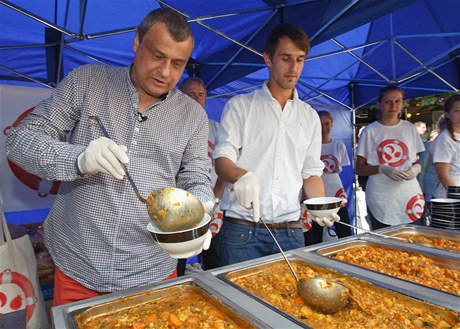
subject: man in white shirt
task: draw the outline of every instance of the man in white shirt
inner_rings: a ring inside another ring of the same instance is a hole
[[[204,109],[206,104],[207,92],[206,87],[202,79],[198,77],[188,77],[181,82],[179,89],[184,93],[199,103]],[[219,258],[218,251],[215,247],[212,241],[209,249],[201,253],[204,266],[206,270],[214,268],[219,266]],[[212,157],[212,153],[215,148],[215,144],[217,133],[219,123],[208,118],[209,133],[208,136],[208,154],[211,159]],[[213,162],[210,174],[214,193],[216,198],[216,202],[219,202],[222,196],[224,187],[223,181],[219,180],[215,171],[214,162]],[[213,237],[217,234],[220,228],[222,220],[222,214],[218,208],[211,214],[212,218],[210,227]],[[177,270],[178,276],[183,276],[185,273],[186,263],[186,259],[179,259],[178,261]]]
[[[308,38],[302,29],[292,24],[281,24],[270,32],[263,57],[269,71],[269,80],[264,83],[262,89],[234,97],[225,106],[218,132],[218,141],[214,154],[217,174],[226,184],[220,208],[224,211],[223,226],[220,233],[215,238],[220,247],[221,265],[231,264],[280,252],[264,225],[258,223],[261,216],[275,234],[282,248],[286,250],[304,247],[302,224],[299,220],[301,198],[324,197],[324,187],[321,177],[324,165],[320,159],[321,145],[321,127],[319,118],[315,110],[298,98],[298,94],[295,87],[303,68],[305,59],[310,48]],[[338,216],[331,218],[313,219],[323,225],[331,225]]]

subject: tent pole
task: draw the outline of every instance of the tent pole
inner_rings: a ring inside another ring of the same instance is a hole
[[[356,147],[357,143],[356,134],[356,120],[355,97],[355,87],[354,83],[350,83],[349,88],[350,102],[352,110],[351,109],[352,131],[352,161],[354,178],[353,181],[354,205],[354,217],[353,215],[354,222],[351,224],[356,225],[357,223],[358,209],[357,204],[358,206],[357,199],[357,190],[359,185],[358,178],[356,174]],[[353,229],[355,235],[356,233],[356,229]]]

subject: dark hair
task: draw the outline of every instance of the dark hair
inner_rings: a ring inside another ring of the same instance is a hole
[[[303,29],[296,25],[288,23],[278,25],[272,30],[269,35],[266,42],[265,51],[271,59],[273,56],[279,43],[279,39],[286,37],[292,40],[292,41],[299,49],[304,50],[307,55],[310,49],[310,43],[306,34]]]
[[[392,91],[400,91],[404,99],[405,95],[405,93],[403,89],[397,86],[388,86],[380,89],[378,98],[378,102],[382,102],[381,101],[386,94]]]
[[[206,91],[206,86],[201,78],[197,77],[189,77],[185,79],[180,83],[179,89],[182,90],[185,85],[191,82],[195,82],[198,83],[203,86]]]
[[[330,112],[323,110],[321,111],[319,111],[318,114],[320,117],[323,116],[324,116],[330,119],[331,123],[333,122],[333,118]]]
[[[191,36],[193,40],[193,33],[190,26],[185,18],[179,13],[169,8],[160,8],[152,11],[148,13],[140,24],[137,29],[139,42],[143,42],[141,41],[150,28],[155,24],[161,22],[165,24],[171,36],[175,41],[180,42],[187,40]]]
[[[451,96],[445,101],[444,108],[444,112],[447,113],[452,109],[455,103],[460,101],[460,94],[455,94]],[[460,141],[456,140],[454,134],[451,120],[445,116],[446,126],[446,127],[450,133],[451,137],[454,141],[460,142]]]

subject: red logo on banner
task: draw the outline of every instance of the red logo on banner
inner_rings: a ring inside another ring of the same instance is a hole
[[[338,159],[334,156],[329,154],[325,155],[323,155],[321,156],[321,160],[324,164],[325,168],[324,166],[323,172],[326,173],[334,173],[338,171],[339,165]]]
[[[415,222],[416,221],[420,219],[424,212],[425,200],[423,196],[423,194],[417,194],[410,199],[406,206],[406,213],[411,220]]]
[[[377,152],[380,164],[388,165],[394,167],[398,167],[405,163],[408,158],[409,153],[407,145],[403,142],[396,139],[391,139],[389,140],[385,140],[380,143],[377,148]]]
[[[58,190],[60,183],[59,181],[55,181],[51,182],[43,179],[24,170],[14,163],[9,160],[7,160],[11,170],[16,177],[23,183],[33,190],[37,190],[40,197],[45,197],[49,194],[56,194]],[[29,113],[33,111],[34,107],[32,107],[20,115],[12,125],[4,129],[4,135],[8,135],[9,129],[16,127]]]
[[[28,322],[32,316],[35,309],[35,304],[37,303],[37,299],[35,295],[34,287],[27,277],[17,272],[13,272],[9,269],[5,269],[0,275],[0,314],[4,314],[19,310],[25,307],[26,311],[26,318]]]

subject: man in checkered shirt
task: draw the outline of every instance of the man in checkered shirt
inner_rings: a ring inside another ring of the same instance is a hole
[[[164,280],[175,275],[176,261],[157,245],[146,228],[149,218],[145,205],[139,201],[124,174],[121,164],[125,164],[143,196],[147,196],[151,191],[167,187],[177,187],[188,191],[198,197],[207,210],[211,210],[214,198],[210,176],[210,160],[207,154],[208,125],[206,113],[198,103],[175,88],[182,74],[193,49],[193,33],[187,22],[181,15],[170,9],[158,9],[149,13],[140,24],[133,43],[134,57],[133,64],[128,67],[114,67],[95,65],[85,65],[74,70],[57,86],[50,97],[39,104],[7,138],[7,157],[29,172],[48,180],[61,180],[61,185],[56,200],[44,224],[45,242],[56,265],[55,280],[55,305],[66,303]],[[99,117],[112,139],[105,138],[92,116]]]

